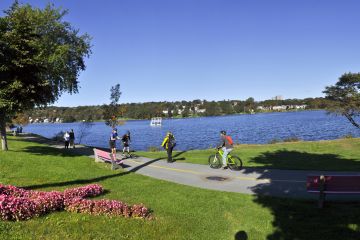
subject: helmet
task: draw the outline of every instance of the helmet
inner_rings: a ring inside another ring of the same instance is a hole
[[[219,132],[224,135],[226,135],[226,131],[222,130]]]

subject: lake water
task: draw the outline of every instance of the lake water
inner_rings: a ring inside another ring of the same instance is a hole
[[[131,132],[132,143],[131,148],[135,150],[148,150],[148,148],[153,146],[160,147],[162,140],[168,130],[172,131],[176,138],[178,150],[200,149],[204,149],[215,146],[219,140],[219,130],[226,130],[236,143],[263,144],[275,139],[283,139],[291,137],[296,137],[302,140],[308,141],[315,140],[329,140],[343,137],[344,135],[351,134],[356,137],[360,137],[360,131],[349,123],[344,117],[340,116],[329,115],[324,111],[301,111],[297,112],[267,113],[248,115],[238,115],[214,117],[208,117],[181,119],[164,119],[161,127],[151,127],[149,120],[128,121],[122,126],[117,127],[120,136],[128,130]],[[30,124],[24,127],[24,132],[29,132],[38,134],[51,139],[57,132],[74,129],[77,143],[80,132],[79,131],[81,123],[61,123],[57,124],[47,123],[41,123],[37,124]],[[100,147],[108,147],[108,142],[111,132],[111,128],[107,126],[102,122],[95,122],[92,127],[86,130],[87,134],[82,140],[83,144]]]

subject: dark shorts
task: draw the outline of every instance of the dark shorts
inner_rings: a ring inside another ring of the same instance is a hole
[[[127,142],[123,142],[123,146],[125,147],[129,147],[129,143]]]
[[[116,142],[113,140],[109,140],[109,145],[111,149],[116,148]]]

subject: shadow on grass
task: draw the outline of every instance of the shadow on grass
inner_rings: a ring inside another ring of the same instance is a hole
[[[34,155],[49,156],[73,157],[77,157],[86,155],[87,156],[93,155],[93,153],[92,149],[88,148],[82,148],[68,149],[56,148],[49,146],[29,146],[17,151],[20,152],[24,152],[29,153]]]
[[[65,149],[63,142],[58,142],[33,134],[24,134],[23,136],[19,136],[15,138],[11,139],[11,141],[27,142],[34,143],[47,144],[42,146],[36,146],[32,145],[19,150],[19,152],[26,152],[38,155],[43,155],[66,156],[81,156],[83,155],[90,156],[94,154],[93,149],[94,147],[90,146],[78,145],[74,148]],[[95,147],[98,149],[105,151],[110,152],[109,148]]]
[[[237,240],[248,240],[248,237],[246,232],[244,231],[240,231],[236,233],[234,239]]]
[[[360,239],[360,204],[355,202],[328,202],[324,209],[317,208],[317,204],[312,201],[289,200],[285,199],[271,197],[257,196],[254,202],[270,210],[273,218],[272,224],[274,231],[266,237],[267,240],[289,239],[306,240],[328,240],[330,239],[335,240],[339,239],[356,240]]]
[[[78,179],[70,181],[59,182],[53,183],[38,184],[38,185],[23,186],[23,188],[31,190],[32,189],[42,188],[55,187],[62,187],[72,185],[90,184],[93,183],[102,181],[108,179],[124,176],[128,174],[134,173],[141,169],[142,168],[160,160],[165,159],[163,158],[159,158],[147,162],[138,166],[135,167],[128,171],[121,172],[113,174],[87,179]]]
[[[331,170],[335,171],[339,170],[356,171],[360,171],[360,159],[345,159],[338,155],[332,154],[320,154],[303,152],[295,151],[280,150],[273,152],[266,152],[249,160],[251,161],[249,162],[264,165],[264,168],[287,169],[298,169],[327,170]]]
[[[338,239],[360,239],[360,201],[354,200],[337,202],[333,200],[327,200],[325,208],[317,209],[317,200],[300,200],[266,196],[267,195],[277,196],[286,195],[295,197],[300,194],[304,196],[309,195],[306,191],[306,172],[299,171],[299,181],[287,182],[275,180],[281,178],[285,180],[290,178],[290,174],[292,179],[297,178],[296,173],[284,174],[282,176],[279,170],[269,170],[253,168],[248,168],[244,172],[249,174],[254,173],[260,174],[259,179],[270,179],[269,183],[260,183],[251,189],[256,195],[254,202],[269,210],[274,218],[272,223],[274,231],[266,237],[267,240],[289,239],[308,240],[315,239],[319,240]],[[275,152],[267,152],[250,160],[253,162],[264,164],[266,168],[300,168],[304,166],[309,169],[335,170],[340,167],[343,170],[360,170],[360,162],[355,159],[344,159],[337,155],[331,154],[319,154],[280,150]],[[343,200],[350,199],[359,199],[359,196],[348,197],[343,195],[339,198]],[[318,171],[307,171],[312,172],[320,173]],[[318,198],[315,194],[314,199]]]
[[[64,145],[64,142],[58,142],[48,138],[46,138],[42,136],[35,134],[23,134],[19,135],[15,136],[17,137],[12,137],[11,141],[17,141],[35,143],[45,144],[58,145]]]
[[[183,154],[187,152],[188,151],[180,151],[182,152],[178,152],[172,156],[175,158],[178,157]]]

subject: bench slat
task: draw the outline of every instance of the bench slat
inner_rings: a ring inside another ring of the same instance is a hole
[[[360,193],[360,175],[327,175],[329,176],[324,176],[325,178],[324,193]],[[308,176],[307,179],[307,191],[310,192],[320,192],[320,176]]]
[[[93,150],[94,150],[95,159],[99,159],[106,162],[110,162],[110,163],[112,162],[111,153],[94,148]],[[113,161],[117,164],[122,164],[123,162],[124,161],[120,159],[116,159]]]

